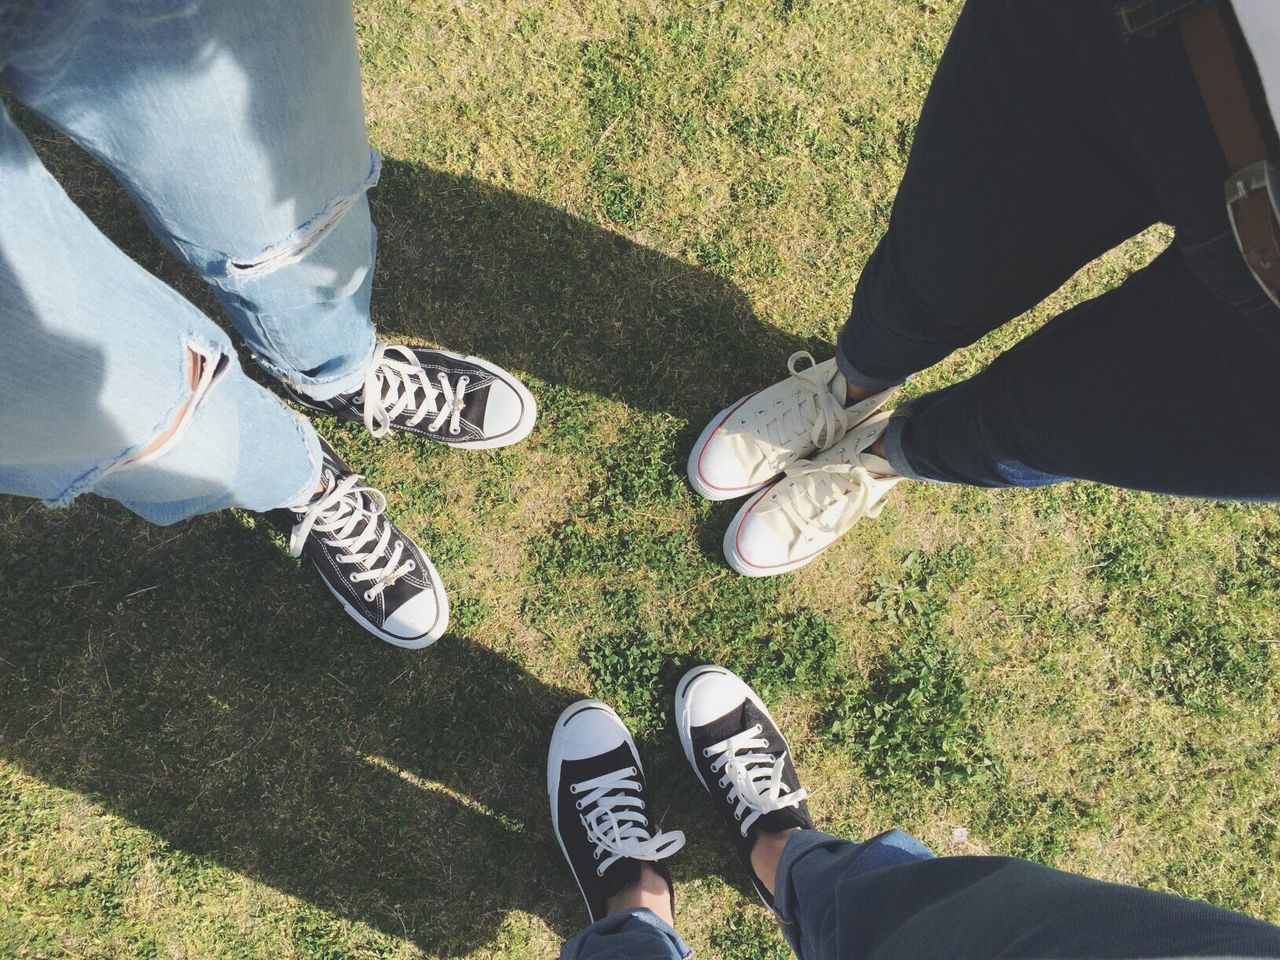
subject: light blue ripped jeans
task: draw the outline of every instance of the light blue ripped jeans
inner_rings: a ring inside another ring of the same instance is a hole
[[[92,153],[117,177],[165,245],[210,283],[229,319],[262,367],[319,400],[360,387],[375,344],[369,306],[375,243],[365,192],[377,180],[379,159],[367,144],[350,0],[0,0],[0,88]],[[319,444],[310,425],[245,376],[224,330],[119,250],[84,216],[44,167],[0,102],[0,490],[64,505],[86,491],[114,499],[152,522],[166,523],[229,506],[263,510],[304,501],[318,481]],[[190,350],[204,355],[211,376],[192,391],[187,376]],[[136,456],[175,425],[174,441],[140,461]]]

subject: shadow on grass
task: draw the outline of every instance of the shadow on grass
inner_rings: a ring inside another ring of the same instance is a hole
[[[167,529],[149,527],[117,508],[84,501],[68,512],[49,512],[29,501],[0,499],[0,756],[50,784],[81,792],[178,849],[200,855],[340,916],[363,922],[440,955],[459,955],[491,942],[505,916],[515,909],[541,916],[563,937],[579,927],[584,912],[549,830],[544,789],[546,738],[558,711],[582,693],[543,684],[512,660],[453,636],[417,655],[375,643],[348,622],[318,583],[257,531],[227,515],[201,518]],[[524,196],[389,159],[373,205],[382,233],[374,312],[387,336],[429,339],[452,349],[479,353],[542,380],[690,420],[690,438],[709,414],[757,382],[799,343],[757,321],[740,290],[724,280]],[[158,251],[121,195],[90,168],[77,197],[132,255],[156,264]],[[732,861],[716,846],[677,865],[678,877],[722,869]],[[644,756],[655,782],[688,779],[674,747],[659,757]],[[159,273],[208,309],[203,285],[168,262]],[[696,788],[672,784],[679,807],[696,808]],[[671,826],[712,829],[709,812]],[[59,166],[75,174],[78,161],[68,154]],[[659,785],[659,811],[673,801]]]
[[[584,923],[582,904],[550,831],[544,785],[546,740],[557,713],[582,693],[542,683],[509,658],[452,636],[417,655],[377,643],[343,619],[323,589],[264,536],[229,517],[201,517],[180,528],[150,528],[117,508],[82,505],[60,513],[6,499],[8,530],[3,573],[4,644],[0,647],[0,756],[43,781],[84,794],[174,848],[205,858],[344,918],[356,920],[442,956],[461,955],[492,942],[509,911],[539,915],[563,938]],[[655,787],[655,807],[668,823],[719,839],[676,746],[647,743],[640,746]],[[700,856],[682,856],[676,866],[679,880],[728,868],[728,846],[711,842]],[[705,816],[664,816],[671,806]],[[100,878],[114,889],[121,878]]]

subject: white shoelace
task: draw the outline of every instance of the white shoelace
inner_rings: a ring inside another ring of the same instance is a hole
[[[391,524],[381,524],[382,534],[375,533],[380,525],[376,518],[385,511],[386,501],[381,491],[359,484],[361,476],[353,473],[334,483],[333,474],[326,472],[329,489],[307,507],[302,520],[294,526],[290,539],[290,552],[293,557],[300,556],[307,538],[313,531],[324,539],[326,543],[342,552],[336,558],[338,563],[347,565],[364,564],[368,569],[348,575],[352,584],[369,583],[363,596],[369,603],[400,578],[416,569],[416,562],[411,558],[401,562],[405,544],[398,540],[388,555],[386,551],[392,535]]]
[[[434,434],[447,422],[449,432],[455,435],[461,432],[460,421],[470,377],[462,374],[452,385],[446,372],[437,371],[438,384],[434,384],[414,353],[406,348],[379,342],[376,347],[365,381],[362,393],[364,423],[373,436],[382,437],[391,432],[393,420],[407,410],[416,410],[405,424],[415,426],[429,416],[433,417],[426,429]],[[421,390],[422,400],[417,399]]]
[[[807,433],[813,444],[820,450],[825,450],[839,441],[852,426],[850,414],[838,398],[832,394],[830,377],[825,378],[815,372],[819,365],[808,351],[798,351],[790,356],[787,366],[795,387],[803,393],[809,395],[813,408],[811,420],[802,400],[798,410],[787,410],[769,425],[775,428],[773,440],[783,446],[788,446]],[[788,413],[799,414],[797,421],[787,423],[786,419]],[[808,366],[799,369],[798,364],[801,359],[808,360]]]
[[[874,519],[883,511],[886,502],[881,498],[901,477],[876,477],[862,464],[836,463],[821,464],[804,458],[786,468],[785,475],[798,481],[796,487],[803,497],[780,499],[779,507],[798,529],[805,530],[816,524],[822,532],[839,534],[850,524],[863,517]],[[798,508],[804,500],[808,503],[811,513],[807,515]],[[839,508],[824,524],[823,519],[837,504]]]
[[[599,863],[595,871],[601,877],[610,865],[620,858],[655,861],[669,857],[685,845],[685,835],[680,831],[652,831],[644,811],[644,803],[638,793],[641,788],[636,767],[627,767],[569,786],[572,794],[586,794],[575,802],[579,812],[595,803],[590,813],[580,815],[589,841],[596,845],[593,856]]]
[[[781,781],[785,771],[785,752],[776,757],[763,751],[769,747],[769,740],[760,737],[763,727],[758,724],[704,749],[703,754],[708,758],[719,755],[710,768],[716,774],[723,768],[725,774],[719,781],[720,788],[728,788],[727,800],[736,803],[735,818],[741,822],[740,831],[745,838],[750,827],[761,816],[782,809],[798,806],[808,795],[804,788],[792,790]]]

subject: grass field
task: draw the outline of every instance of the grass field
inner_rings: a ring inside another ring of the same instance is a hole
[[[683,481],[683,457],[711,412],[782,373],[793,349],[828,355],[859,271],[884,229],[925,89],[960,4],[943,0],[711,0],[695,3],[631,0],[361,0],[356,6],[371,138],[387,159],[372,201],[381,242],[374,315],[388,336],[486,355],[522,374],[541,401],[541,425],[522,447],[472,456],[321,424],[336,446],[387,491],[395,518],[434,555],[456,605],[452,634],[417,654],[378,644],[347,621],[317,580],[249,515],[222,514],[155,529],[113,505],[85,499],[66,512],[0,498],[0,958],[550,958],[585,915],[550,833],[542,784],[546,735],[559,709],[584,694],[610,700],[636,730],[665,823],[691,837],[673,865],[682,931],[701,957],[771,960],[788,954],[769,917],[745,891],[708,805],[684,767],[667,711],[675,677],[699,660],[725,662],[757,685],[789,735],[821,825],[854,836],[900,824],[942,852],[991,851],[1175,892],[1280,921],[1280,519],[1272,508],[1182,501],[1077,484],[1009,493],[902,484],[884,513],[798,575],[753,583],[728,572],[719,539],[736,506],[700,502]],[[75,197],[128,252],[213,312],[210,296],[161,251],[104,172],[27,118],[33,141]],[[1038,310],[916,379],[911,394],[966,376],[1066,305],[1111,287],[1168,241],[1158,228],[1086,268]]]

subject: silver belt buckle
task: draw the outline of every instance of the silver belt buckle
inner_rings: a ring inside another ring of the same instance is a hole
[[[1272,302],[1280,307],[1280,290],[1273,289],[1254,269],[1239,232],[1236,217],[1236,206],[1252,193],[1265,190],[1274,216],[1280,221],[1280,164],[1272,160],[1260,160],[1230,176],[1225,183],[1225,199],[1229,219],[1236,242],[1253,277]]]

